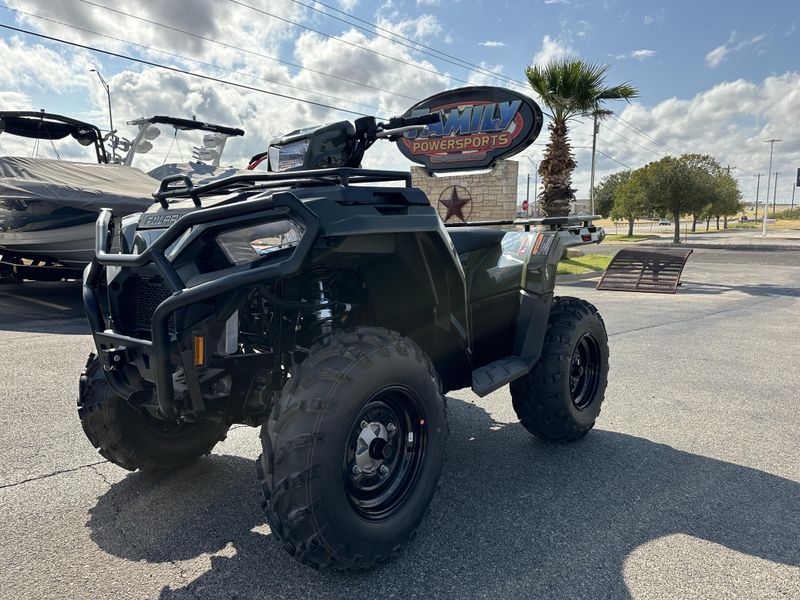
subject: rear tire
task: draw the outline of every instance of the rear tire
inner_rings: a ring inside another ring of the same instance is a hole
[[[412,536],[425,514],[436,490],[443,463],[447,430],[445,402],[441,386],[431,361],[414,342],[392,331],[371,327],[359,327],[352,333],[335,333],[329,344],[315,349],[295,371],[274,402],[272,413],[261,434],[263,450],[257,469],[263,492],[263,506],[273,534],[298,561],[315,568],[341,570],[366,569],[398,552]]]
[[[607,383],[609,350],[605,326],[596,308],[584,300],[568,297],[556,297],[553,302],[547,326],[542,355],[529,374],[511,383],[510,388],[514,410],[525,428],[538,437],[553,441],[572,441],[584,437],[593,426],[600,411]]]
[[[105,380],[100,362],[92,353],[81,376],[78,403],[78,412],[84,432],[89,440],[104,458],[128,470],[151,470],[172,469],[185,465],[210,452],[219,441],[224,440],[228,429],[228,423],[211,421],[198,421],[194,423],[170,423],[155,418],[145,411],[136,409],[123,398],[114,393]]]

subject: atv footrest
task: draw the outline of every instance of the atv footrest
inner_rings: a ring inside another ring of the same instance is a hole
[[[472,372],[472,389],[478,396],[482,397],[524,375],[529,371],[530,367],[527,362],[520,357],[516,356],[511,356],[506,358],[498,360],[477,369]]]

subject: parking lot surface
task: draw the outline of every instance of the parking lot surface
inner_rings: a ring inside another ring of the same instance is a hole
[[[398,559],[362,574],[319,573],[297,564],[272,537],[260,510],[254,462],[259,450],[257,430],[236,425],[212,455],[183,470],[167,474],[129,473],[104,461],[83,436],[75,410],[78,376],[92,347],[75,284],[0,285],[0,565],[2,598],[704,598],[800,598],[800,415],[797,389],[800,384],[800,252],[745,252],[697,250],[688,264],[676,296],[595,291],[596,280],[578,279],[559,285],[558,294],[584,297],[598,306],[610,333],[611,379],[596,429],[578,444],[554,445],[536,441],[517,423],[506,387],[481,400],[466,389],[449,395],[451,432],[441,489],[417,536]]]

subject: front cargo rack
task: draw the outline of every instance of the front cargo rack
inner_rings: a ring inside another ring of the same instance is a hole
[[[411,174],[407,172],[348,168],[332,168],[326,169],[240,174],[199,186],[195,187],[188,175],[182,174],[171,175],[162,180],[158,189],[152,196],[166,209],[169,200],[175,198],[191,198],[196,206],[201,206],[200,197],[207,195],[224,194],[282,187],[341,185],[346,186],[355,184],[376,183],[395,181],[402,181],[408,189],[412,187]]]

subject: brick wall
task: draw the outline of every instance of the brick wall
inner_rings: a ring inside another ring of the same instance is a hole
[[[516,218],[517,208],[518,178],[518,161],[504,160],[498,162],[494,169],[489,173],[474,175],[453,175],[437,177],[428,176],[423,167],[411,167],[413,185],[423,190],[427,195],[432,205],[436,207],[443,220],[448,214],[448,204],[454,205],[446,222],[459,221],[462,213],[465,221],[503,220]]]

